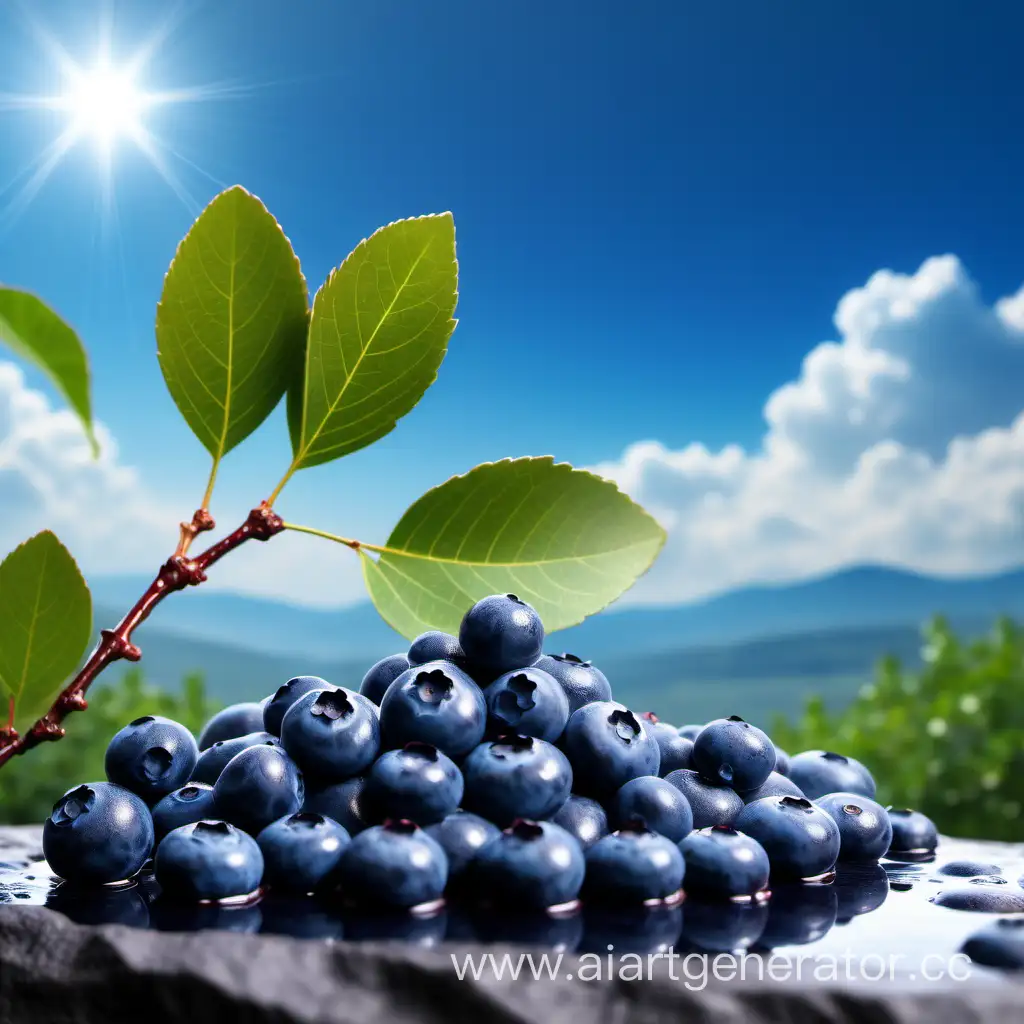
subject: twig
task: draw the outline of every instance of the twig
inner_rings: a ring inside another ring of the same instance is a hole
[[[192,559],[181,553],[197,534],[214,528],[214,522],[206,508],[198,509],[190,524],[183,524],[178,550],[164,564],[145,592],[114,629],[102,629],[98,644],[76,676],[58,696],[49,710],[22,736],[14,730],[12,721],[7,727],[0,727],[0,768],[13,757],[45,741],[59,739],[64,736],[63,719],[73,711],[84,710],[87,706],[84,694],[99,675],[117,660],[140,661],[143,652],[131,640],[133,632],[168,594],[205,582],[207,570],[225,555],[249,540],[267,541],[284,529],[283,521],[266,502],[251,511],[245,521],[236,530]]]

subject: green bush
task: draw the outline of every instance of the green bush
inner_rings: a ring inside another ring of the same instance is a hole
[[[790,753],[810,749],[834,750],[865,762],[878,782],[878,799],[885,804],[916,808],[931,817],[946,835],[1017,841],[1020,837],[1019,815],[1024,805],[1024,628],[1003,618],[988,636],[965,643],[956,637],[944,619],[937,618],[924,628],[921,670],[909,671],[894,657],[881,660],[873,683],[864,686],[855,702],[837,713],[828,713],[820,696],[809,700],[797,724],[778,719],[771,735]]]
[[[146,683],[141,670],[134,668],[127,671],[121,680],[98,686],[89,693],[88,711],[71,715],[66,721],[67,734],[62,740],[42,744],[26,755],[16,757],[0,771],[0,824],[36,823],[45,819],[56,799],[66,790],[79,783],[105,779],[104,754],[111,737],[128,722],[144,715],[162,715],[178,721],[197,733],[204,723],[221,706],[208,700],[202,676],[186,676],[179,693],[168,692]]]

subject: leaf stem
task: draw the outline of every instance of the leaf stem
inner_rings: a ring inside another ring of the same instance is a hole
[[[376,546],[353,539],[346,538],[315,528],[284,522],[282,528],[295,532],[302,533],[322,538],[348,547],[356,551],[362,549],[379,550]]]
[[[287,471],[266,500],[264,504],[269,507],[273,507],[281,493],[296,471],[297,467],[294,460]]]
[[[209,510],[221,460],[221,456],[217,455],[213,459],[210,473],[206,489],[201,504],[201,508]]]

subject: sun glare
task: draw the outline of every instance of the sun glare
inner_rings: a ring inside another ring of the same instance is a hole
[[[138,142],[144,137],[145,130],[142,118],[150,103],[150,98],[136,84],[131,73],[113,68],[105,64],[99,64],[93,69],[83,72],[75,69],[59,104],[71,115],[71,130],[77,138],[89,135],[106,151],[122,136]]]

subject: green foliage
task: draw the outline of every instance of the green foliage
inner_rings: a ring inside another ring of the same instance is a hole
[[[92,605],[89,590],[73,558],[51,531],[43,531],[19,546],[0,563],[0,694],[14,701],[17,728],[26,729],[50,704],[55,686],[73,672],[88,644],[92,628]]]
[[[404,514],[376,561],[363,550],[364,577],[375,604],[391,626],[409,639],[430,628],[456,632],[467,608],[483,597],[496,592],[515,592],[535,607],[549,632],[574,625],[611,602],[651,565],[666,537],[658,523],[608,481],[545,457],[485,464],[428,492]]]
[[[5,343],[20,357],[34,364],[49,376],[81,420],[95,456],[99,449],[93,430],[90,385],[90,374],[86,352],[75,331],[36,296],[21,290],[0,286],[0,341]]]
[[[132,667],[118,681],[96,686],[90,693],[88,711],[69,717],[67,735],[61,741],[45,743],[23,756],[16,757],[0,771],[0,824],[36,823],[44,819],[60,795],[78,783],[105,780],[104,757],[106,748],[113,735],[129,722],[144,715],[161,715],[180,722],[196,734],[219,706],[208,698],[203,678],[197,674],[186,677],[179,693],[171,693],[146,683],[140,669]]]
[[[1024,808],[1024,628],[1005,619],[998,622],[989,635],[967,642],[961,641],[942,618],[936,618],[923,630],[923,668],[910,672],[895,659],[887,658],[879,664],[874,682],[864,687],[855,702],[837,714],[828,713],[820,696],[810,700],[796,725],[781,720],[773,727],[773,739],[790,752],[812,749],[834,750],[865,762],[875,775],[882,803],[916,808],[934,819],[945,834],[1013,841],[1020,837],[1019,816]]]

